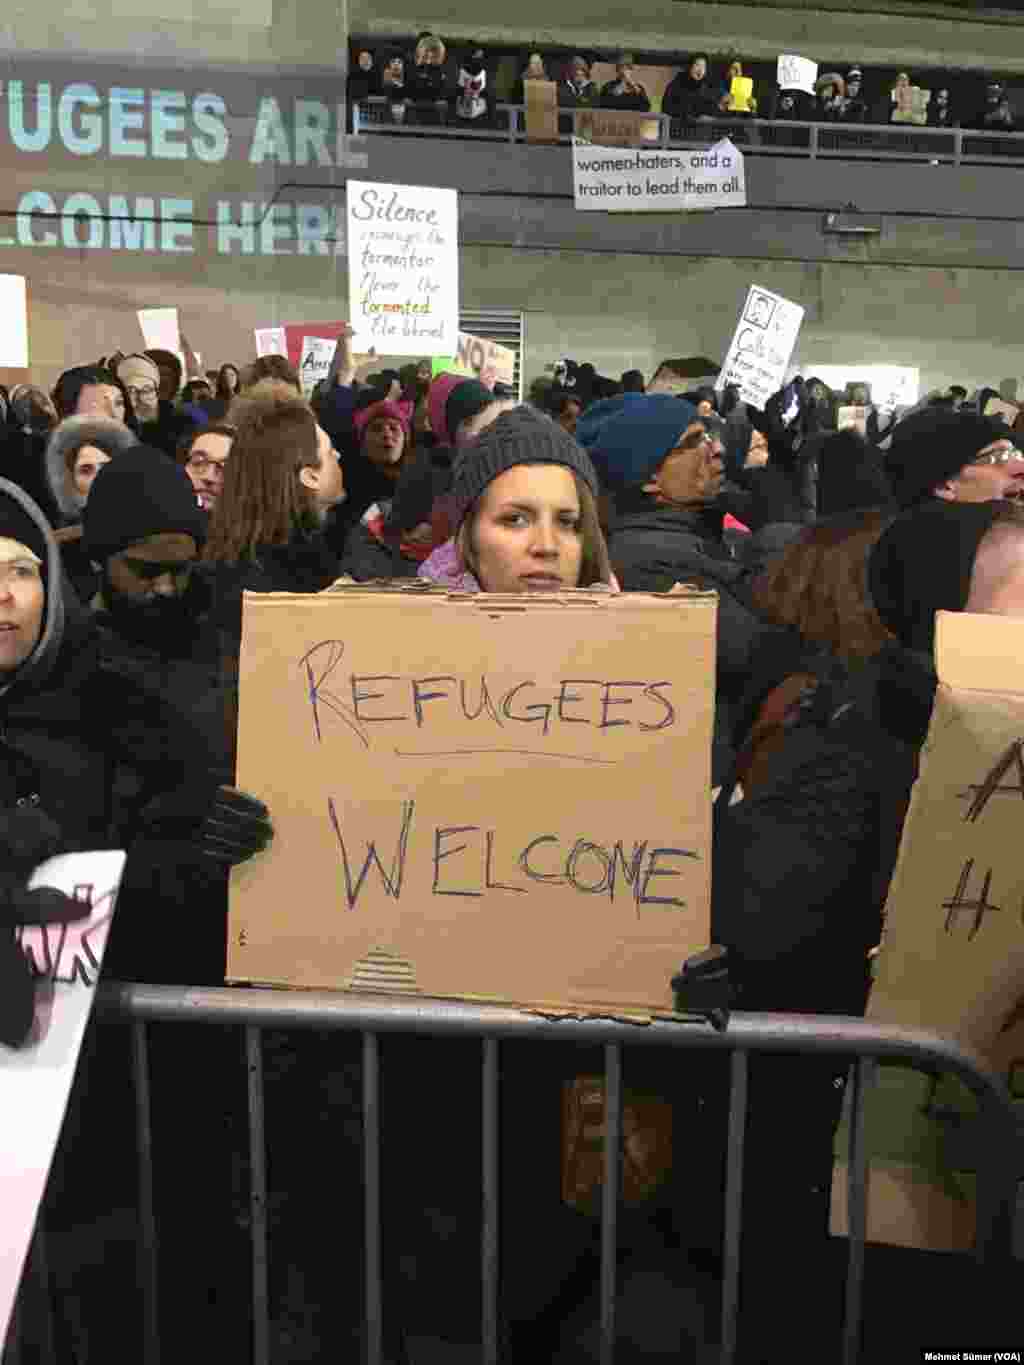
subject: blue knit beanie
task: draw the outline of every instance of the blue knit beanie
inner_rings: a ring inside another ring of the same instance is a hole
[[[650,480],[686,429],[698,419],[695,406],[679,398],[665,394],[631,396],[618,415],[612,416],[603,424],[589,453],[604,483],[611,491],[638,488]]]

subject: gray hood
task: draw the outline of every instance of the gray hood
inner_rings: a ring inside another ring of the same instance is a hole
[[[52,432],[47,443],[45,455],[46,478],[54,500],[65,522],[72,523],[80,521],[85,500],[75,491],[67,487],[68,457],[73,455],[85,445],[92,445],[112,458],[140,444],[136,435],[121,422],[113,418],[86,415],[66,417]]]
[[[16,684],[20,686],[27,682],[38,685],[43,682],[53,669],[64,638],[66,615],[63,585],[63,571],[60,551],[46,518],[35,502],[17,485],[0,477],[0,498],[15,502],[38,527],[46,545],[46,575],[45,580],[46,602],[42,630],[34,650],[20,667],[0,684],[0,696],[4,695]]]

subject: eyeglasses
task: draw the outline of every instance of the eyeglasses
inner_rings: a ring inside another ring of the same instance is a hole
[[[151,384],[139,386],[125,386],[125,390],[132,399],[140,398],[148,401],[157,396],[157,387]]]
[[[188,467],[196,473],[200,475],[215,471],[223,478],[226,460],[219,460],[201,453],[196,453],[188,458]]]
[[[1024,452],[1013,446],[1008,446],[999,450],[984,453],[974,458],[970,463],[979,466],[1003,466],[1015,461],[1024,461]]]

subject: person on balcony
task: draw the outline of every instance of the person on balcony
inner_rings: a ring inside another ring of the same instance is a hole
[[[845,85],[845,94],[841,100],[836,116],[838,121],[846,123],[864,123],[869,121],[869,108],[863,92],[863,78],[861,68],[853,67],[847,74]]]
[[[513,104],[526,105],[526,81],[548,81],[549,79],[542,54],[538,50],[529,52],[527,62],[513,88],[512,100]]]
[[[687,67],[676,74],[666,90],[662,102],[662,112],[674,119],[689,122],[713,117],[716,109],[716,98],[708,78],[708,56],[702,52],[692,56]]]
[[[586,57],[576,53],[570,60],[562,79],[558,86],[558,104],[564,108],[589,108],[597,104],[599,97],[598,88],[591,78],[591,66]]]
[[[928,126],[942,128],[951,128],[956,126],[956,119],[950,99],[950,92],[948,88],[941,88],[935,94],[935,98],[930,102],[928,113]]]
[[[650,110],[650,101],[645,88],[635,79],[633,54],[623,52],[619,54],[616,66],[616,78],[602,86],[600,99],[601,107],[623,111],[646,112]]]
[[[757,101],[753,93],[753,78],[744,75],[742,62],[734,59],[728,67],[719,101],[719,107],[722,112],[732,117],[750,118],[757,114]]]
[[[455,114],[459,123],[483,126],[489,121],[491,112],[491,99],[484,50],[475,43],[466,54],[459,67],[456,83]]]

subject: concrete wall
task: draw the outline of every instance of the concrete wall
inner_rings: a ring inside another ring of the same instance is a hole
[[[466,308],[494,306],[522,309],[527,315],[526,379],[530,380],[563,355],[590,360],[608,375],[636,366],[649,374],[662,357],[700,353],[719,359],[728,343],[747,286],[754,281],[801,303],[808,311],[799,354],[804,365],[852,362],[919,366],[926,388],[955,381],[998,386],[1003,378],[1024,375],[1024,352],[1018,320],[1024,307],[1024,273],[967,269],[947,270],[698,257],[654,256],[470,246],[462,249],[462,302]],[[309,262],[232,259],[206,274],[182,258],[88,257],[86,270],[71,252],[48,257],[46,271],[30,272],[30,326],[34,375],[50,383],[66,365],[92,359],[117,347],[132,349],[141,345],[133,312],[138,307],[177,304],[187,336],[209,365],[253,356],[253,327],[279,321],[326,321],[346,315],[345,258]]]
[[[701,0],[605,0],[598,11],[589,6],[551,5],[548,0],[522,0],[484,12],[469,0],[353,0],[350,18],[353,33],[411,35],[430,28],[451,37],[503,45],[581,47],[611,51],[621,47],[647,52],[734,51],[752,59],[775,58],[780,52],[798,52],[814,60],[856,62],[865,66],[951,67],[981,71],[1024,72],[1024,46],[1020,39],[1020,15],[971,12],[969,19],[962,7],[939,3],[896,4],[878,0],[830,0],[787,4],[705,3]]]
[[[519,251],[495,248],[471,248],[464,250],[462,288],[466,305],[518,307],[527,313],[527,382],[562,355],[589,361],[614,378],[626,368],[639,368],[649,375],[662,357],[700,353],[719,359],[728,345],[747,286],[754,281],[801,303],[807,311],[798,357],[810,373],[816,364],[862,363],[918,366],[925,389],[958,381],[970,387],[1024,374],[1024,346],[1014,312],[1024,306],[1024,277],[1014,272],[970,270],[947,271],[701,258],[619,257],[577,252]]]

